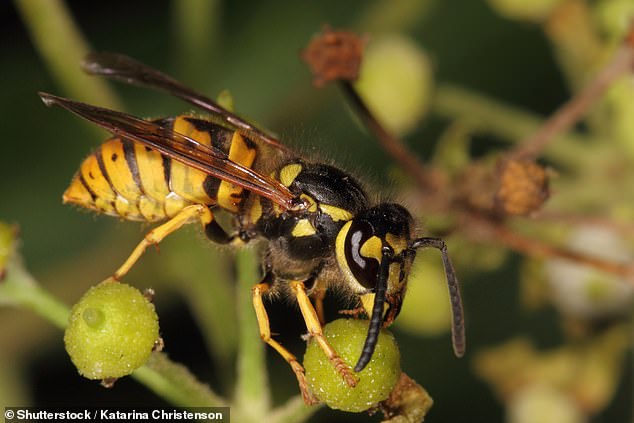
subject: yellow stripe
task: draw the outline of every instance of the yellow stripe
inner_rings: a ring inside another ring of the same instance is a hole
[[[134,143],[134,153],[139,174],[139,178],[141,182],[143,193],[156,201],[162,201],[169,194],[170,190],[165,180],[162,155],[156,150],[148,151],[144,146],[138,143]],[[172,161],[172,165],[177,162]]]
[[[191,204],[174,192],[170,192],[165,198],[163,202],[163,206],[165,214],[168,218],[172,218],[182,210],[182,209]]]
[[[175,118],[173,125],[173,130],[190,138],[208,147],[212,147],[212,141],[211,136],[209,132],[204,130],[202,131],[199,130],[187,119],[191,117],[182,115]]]
[[[292,230],[292,235],[295,237],[301,237],[308,236],[316,234],[316,230],[313,226],[308,219],[300,219]]]
[[[96,155],[92,154],[85,159],[81,166],[81,174],[84,180],[92,192],[99,198],[105,201],[115,201],[115,194],[112,190],[109,183],[99,167]]]
[[[373,308],[375,295],[374,293],[370,293],[360,296],[360,298],[363,307],[365,311],[368,316],[371,316]]]
[[[130,202],[136,203],[141,194],[141,190],[137,185],[127,163],[122,143],[120,139],[111,139],[102,144],[101,148],[102,160],[107,173],[116,192]]]
[[[262,207],[260,199],[260,197],[255,197],[255,198],[251,206],[250,213],[249,211],[250,222],[255,225],[262,215]]]
[[[142,216],[139,210],[136,205],[128,200],[122,196],[117,196],[115,203],[115,208],[118,214],[123,218],[129,220],[145,220],[144,216]]]
[[[107,213],[116,214],[114,203],[116,199],[116,195],[112,190],[108,181],[102,173],[95,155],[91,154],[84,161],[81,166],[81,175],[91,191],[95,196],[95,207],[102,212]]]
[[[374,303],[375,294],[373,293],[369,293],[367,294],[361,295],[360,298],[362,305],[365,311],[368,316],[371,316],[372,314]],[[383,316],[384,316],[389,306],[387,302],[384,303]]]
[[[186,200],[192,203],[207,204],[214,204],[216,201],[208,196],[204,189],[204,184],[207,174],[201,171],[194,169],[175,160],[171,160],[170,185],[171,190]],[[173,127],[174,131],[187,136],[202,144],[209,145],[210,141],[210,137],[209,133],[202,131],[198,131],[191,123],[186,120],[184,116],[179,116],[174,120]],[[161,171],[164,169],[160,166]]]
[[[281,183],[287,187],[289,187],[302,170],[301,164],[296,163],[294,164],[290,164],[283,167],[280,171],[280,177],[279,179]]]
[[[69,186],[66,190],[63,195],[63,203],[71,203],[87,208],[94,208],[95,206],[90,193],[86,188],[83,183],[81,183],[79,176],[75,175],[72,180]]]
[[[164,210],[161,203],[154,200],[146,196],[141,196],[139,203],[139,210],[144,219],[150,222],[161,220],[165,218]]]
[[[335,221],[341,221],[345,220],[346,221],[352,219],[353,216],[351,212],[338,207],[326,204],[320,204],[319,206],[320,210],[328,215]]]
[[[256,149],[251,149],[241,134],[236,131],[233,135],[228,156],[230,160],[249,168],[252,166],[256,156]],[[244,189],[232,183],[221,181],[217,195],[217,201],[220,206],[237,214],[242,199],[241,195]]]

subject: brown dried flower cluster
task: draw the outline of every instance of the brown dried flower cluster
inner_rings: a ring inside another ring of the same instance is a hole
[[[494,198],[495,208],[500,212],[506,215],[523,216],[529,215],[539,210],[543,204],[549,197],[549,188],[547,171],[543,167],[531,160],[517,160],[509,159],[500,162],[497,170],[499,186]]]
[[[358,77],[366,39],[349,31],[335,30],[325,27],[322,32],[314,37],[309,44],[302,52],[301,57],[308,65],[313,75],[313,83],[316,87],[320,87],[334,80],[340,80],[355,81]]]

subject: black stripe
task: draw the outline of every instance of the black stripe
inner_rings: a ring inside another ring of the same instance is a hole
[[[205,179],[203,183],[203,188],[207,196],[217,201],[217,196],[221,181],[221,180],[215,177],[208,175]]]
[[[167,156],[161,154],[163,169],[164,180],[169,191],[173,192],[171,188],[171,167],[172,159]],[[173,125],[176,118],[170,117],[165,118],[161,118],[152,120],[151,121],[160,125],[164,128],[168,128],[173,130]]]
[[[164,179],[169,191],[172,192],[171,185],[171,167],[172,159],[164,155],[161,155],[162,159],[163,171],[164,175]]]
[[[119,194],[113,185],[109,175],[106,170],[105,165],[103,159],[103,153],[102,146],[101,146],[95,151],[94,155],[95,154],[100,171],[109,184],[111,190],[115,195]]]
[[[242,135],[243,138],[248,149],[251,150],[255,150],[257,146],[257,144],[245,135]]]
[[[142,193],[144,193],[137,162],[134,148],[134,144],[131,140],[121,139],[125,159],[132,176],[135,183]]]
[[[221,150],[226,154],[228,154],[233,134],[234,131],[228,129],[221,126],[205,120],[185,116],[184,119],[189,123],[198,131],[203,132],[207,132],[210,136],[212,146]]]
[[[94,204],[95,202],[97,197],[93,190],[90,187],[85,180],[82,174],[80,172],[79,174],[79,179],[82,184],[86,189],[89,193],[93,202]]]

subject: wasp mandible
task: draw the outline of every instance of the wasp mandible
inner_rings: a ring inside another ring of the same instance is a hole
[[[358,299],[358,304],[371,319],[362,352],[353,370],[361,371],[372,357],[380,329],[391,324],[401,309],[411,265],[419,248],[430,247],[440,250],[450,294],[453,350],[458,357],[465,352],[464,320],[458,282],[444,242],[439,238],[416,237],[413,217],[403,206],[392,203],[373,203],[360,183],[349,174],[331,165],[310,161],[294,153],[275,138],[170,77],[124,55],[103,52],[90,54],[82,64],[88,73],[166,92],[194,105],[208,114],[203,116],[186,115],[150,120],[40,92],[44,104],[60,106],[110,131],[113,135],[86,158],[63,196],[63,201],[122,219],[162,223],[149,232],[114,274],[114,279],[121,279],[133,266],[148,246],[156,244],[185,224],[198,220],[209,240],[221,244],[243,244],[256,238],[267,242],[262,257],[264,276],[252,289],[252,297],[262,339],[279,353],[292,367],[306,403],[315,402],[307,387],[303,368],[294,355],[272,338],[263,296],[275,292],[292,296],[296,299],[310,335],[314,337],[334,367],[349,386],[356,386],[355,374],[324,337],[322,331],[322,318],[310,299],[319,303],[327,290],[334,288]],[[216,219],[217,213],[229,213],[232,217],[230,229],[225,229]]]

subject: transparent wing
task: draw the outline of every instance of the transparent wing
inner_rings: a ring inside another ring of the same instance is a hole
[[[82,66],[85,71],[90,74],[103,76],[133,85],[144,86],[171,94],[209,113],[213,121],[229,129],[238,131],[255,141],[259,141],[287,152],[290,150],[272,136],[255,127],[236,115],[222,107],[211,99],[196,92],[169,76],[129,57],[121,54],[108,52],[91,53],[84,59]]]
[[[276,180],[260,174],[249,168],[234,162],[221,150],[200,143],[161,124],[141,119],[128,114],[75,101],[46,93],[38,93],[47,106],[56,105],[68,110],[104,128],[115,135],[141,143],[148,147],[152,148],[167,156],[219,179],[227,181],[271,200],[285,209],[297,209],[303,207],[303,203],[292,194],[286,187]]]

